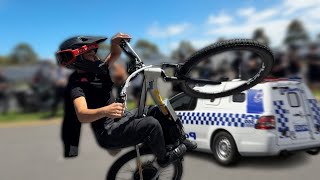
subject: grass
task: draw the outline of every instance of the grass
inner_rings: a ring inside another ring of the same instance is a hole
[[[61,118],[63,115],[63,111],[61,110],[59,111],[58,111],[57,115],[53,117],[50,117],[51,112],[46,112],[28,113],[22,113],[10,112],[6,114],[2,114],[0,117],[0,123],[15,122],[19,122],[34,121],[48,119],[49,117],[52,118]]]
[[[315,96],[318,101],[320,100],[320,90],[316,89],[318,90],[313,90],[312,92],[314,96]]]
[[[44,112],[28,113],[24,113],[10,112],[6,114],[0,114],[0,123],[17,122],[24,122],[33,121],[37,121],[54,118],[62,118],[63,116],[63,109],[60,109],[57,113],[57,115],[53,117],[50,117],[51,113],[52,112]],[[133,101],[129,101],[127,105],[128,109],[130,110],[135,108],[136,107],[134,102]]]

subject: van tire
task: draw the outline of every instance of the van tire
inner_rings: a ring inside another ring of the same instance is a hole
[[[211,143],[211,149],[213,153],[215,160],[220,164],[226,166],[235,164],[239,159],[240,155],[238,152],[236,144],[232,136],[228,133],[224,131],[220,132],[218,132],[214,137]]]
[[[307,153],[311,155],[315,155],[319,154],[320,150],[320,148],[313,148],[315,149],[310,149],[306,151]]]

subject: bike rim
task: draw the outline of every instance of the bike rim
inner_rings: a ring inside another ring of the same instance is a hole
[[[187,61],[181,68],[180,73],[181,78],[185,79],[185,82],[181,83],[181,87],[183,91],[192,96],[200,98],[211,99],[228,96],[237,93],[239,93],[252,87],[263,80],[265,76],[267,76],[271,70],[273,62],[273,57],[270,51],[266,47],[262,47],[255,42],[247,40],[240,40],[238,41],[229,41],[216,45],[210,46],[201,50],[189,59]],[[203,88],[201,87],[206,85],[207,87]],[[241,55],[237,55],[237,53],[241,53]],[[236,65],[232,63],[237,62]]]
[[[228,160],[231,155],[232,151],[232,147],[230,142],[227,138],[223,138],[219,140],[216,145],[216,153],[219,159],[223,160],[224,161]]]
[[[141,155],[142,169],[143,178],[144,180],[155,179],[159,180],[164,179],[175,179],[175,178],[177,174],[177,170],[173,164],[168,166],[169,167],[163,168],[159,167],[155,160],[155,159],[154,155],[146,154],[148,155]],[[136,163],[136,159],[134,158],[124,164],[122,168],[120,168],[117,174],[115,179],[128,180],[137,179],[139,180],[140,178],[138,170]]]

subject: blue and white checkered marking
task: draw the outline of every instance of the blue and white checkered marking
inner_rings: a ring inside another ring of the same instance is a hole
[[[226,113],[198,112],[177,112],[178,115],[183,124],[200,125],[214,125],[219,126],[240,127],[254,127],[254,125],[259,118],[261,116],[257,114],[244,114],[230,113]]]
[[[275,108],[274,110],[275,110],[277,124],[278,123],[281,125],[278,127],[278,131],[281,132],[284,130],[288,131],[289,129],[289,122],[288,124],[289,120],[287,116],[286,118],[286,114],[288,114],[287,110],[285,109],[284,108],[284,104],[282,100],[276,100],[278,101],[273,101],[273,104]]]
[[[311,109],[314,122],[315,126],[318,125],[320,125],[320,109],[318,105],[318,103],[316,99],[308,99],[308,101],[310,105]]]

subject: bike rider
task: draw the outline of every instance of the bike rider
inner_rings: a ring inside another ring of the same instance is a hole
[[[146,115],[144,118],[135,118],[136,110],[124,112],[124,104],[115,102],[111,91],[113,83],[110,76],[109,69],[120,56],[122,50],[119,45],[122,39],[130,39],[131,37],[126,34],[118,33],[111,39],[111,53],[106,57],[105,61],[101,61],[96,55],[98,44],[108,39],[104,37],[80,36],[75,37],[65,40],[60,46],[57,55],[58,64],[70,69],[76,70],[70,77],[65,93],[65,101],[64,118],[62,126],[62,140],[64,144],[65,157],[72,157],[78,155],[78,148],[81,123],[90,123],[95,135],[97,141],[100,146],[107,149],[115,149],[133,146],[142,142],[149,146],[157,158],[160,166],[164,167],[181,158],[187,149],[192,150],[198,146],[195,143],[185,139],[181,144],[174,149],[168,152],[165,147],[166,140],[171,138],[167,134],[183,137],[183,132],[177,132],[176,127],[173,122],[163,120],[164,116],[161,112],[158,107],[145,107]],[[118,120],[114,119],[121,118]]]

